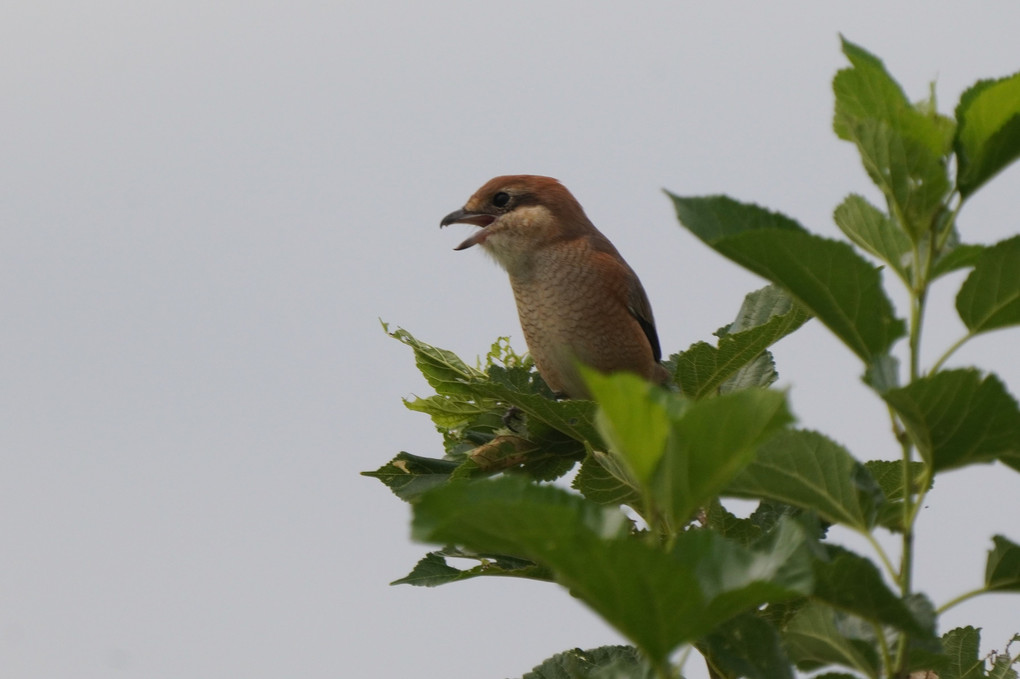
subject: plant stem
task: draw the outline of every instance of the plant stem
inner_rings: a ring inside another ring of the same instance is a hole
[[[930,467],[926,466],[921,481],[917,486],[917,497],[913,503],[913,508],[909,518],[909,525],[913,526],[917,519],[918,514],[924,503],[929,487],[931,486],[933,473]]]
[[[902,457],[902,470],[904,487],[903,514],[902,549],[899,573],[897,578],[902,599],[906,599],[911,594],[913,559],[914,524],[916,516],[910,478],[913,444],[905,437],[901,437]],[[905,665],[907,657],[908,635],[903,632],[899,638],[895,668],[901,668]]]
[[[951,608],[961,603],[974,597],[988,592],[987,587],[982,587],[964,593],[952,599],[936,609],[936,614],[940,615]]]
[[[967,341],[973,337],[973,333],[969,332],[952,344],[933,365],[930,372],[937,372],[954,352]]]
[[[919,248],[915,246],[914,251],[915,266],[914,283],[910,291],[911,295],[911,314],[909,326],[910,382],[916,381],[920,376],[920,350],[921,334],[927,295],[927,278],[932,257],[930,252],[926,253],[923,258]]]
[[[933,252],[938,253],[942,252],[949,238],[952,234],[954,230],[956,218],[964,203],[963,199],[959,199],[955,208],[952,209],[940,233],[936,233],[937,242],[933,243]],[[951,195],[948,202],[952,202],[953,197]]]
[[[873,532],[862,532],[861,534],[870,544],[878,556],[887,572],[893,579],[897,579],[898,575],[896,569],[893,565],[886,552],[881,545],[875,538]]]
[[[875,636],[878,642],[883,660],[883,664],[887,667],[891,666],[892,659],[888,642],[886,637],[880,625],[874,624]]]
[[[950,232],[955,215],[954,210],[942,234],[932,231],[923,250],[915,241],[913,248],[912,284],[910,288],[909,353],[909,382],[914,383],[921,377],[920,360],[920,351],[922,331],[930,274],[934,261],[946,242],[944,234]],[[912,484],[911,464],[915,445],[893,416],[894,431],[902,432],[898,437],[901,446],[902,476],[904,486],[902,540],[902,549],[898,581],[901,598],[905,600],[912,594],[914,527],[930,476],[926,474],[926,483],[919,488],[915,498]],[[895,670],[901,670],[907,664],[909,635],[902,633],[899,638],[896,656]]]

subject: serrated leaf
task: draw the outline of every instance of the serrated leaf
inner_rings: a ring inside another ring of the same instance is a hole
[[[941,372],[921,378],[904,387],[887,391],[881,395],[897,413],[926,462],[936,471],[999,459],[1013,466],[1020,464],[1020,411],[1014,398],[1008,393],[1000,380],[993,373],[983,377],[979,371],[972,369],[961,369]]]
[[[873,182],[882,190],[890,204],[894,206],[898,220],[907,230],[908,235],[916,242],[933,227],[936,214],[940,211],[950,190],[950,184],[942,158],[932,153],[925,145],[901,134],[884,120],[863,120],[850,123],[851,139],[858,146],[863,165]]]
[[[778,212],[769,210],[757,205],[742,203],[724,195],[681,198],[666,189],[665,194],[672,199],[679,221],[693,233],[706,242],[720,240],[749,231],[766,230],[779,230],[797,232],[805,232],[804,227],[794,220]]]
[[[667,396],[665,392],[637,375],[626,373],[606,375],[582,367],[582,374],[586,384],[599,406],[596,422],[600,433],[612,452],[625,461],[639,483],[646,485],[653,470],[661,459],[670,430],[670,420],[665,403]]]
[[[882,491],[886,501],[897,501],[905,498],[907,488],[903,476],[903,461],[874,460],[863,463]],[[909,487],[912,494],[919,492],[924,473],[924,464],[920,462],[910,462],[910,469],[911,476]],[[930,490],[933,484],[929,484],[925,490]]]
[[[792,667],[783,648],[781,638],[773,625],[766,620],[753,614],[743,614],[726,623],[701,640],[697,647],[708,659],[712,667],[722,670],[725,676],[740,677],[748,679],[793,679]]]
[[[592,450],[583,462],[577,475],[571,485],[589,500],[603,505],[628,505],[643,515],[642,499],[640,491],[640,485],[627,469],[622,466],[621,462],[610,454]]]
[[[554,486],[537,486],[515,477],[498,478],[446,485],[427,494],[414,507],[412,535],[422,541],[462,545],[471,550],[517,556],[549,568],[557,580],[631,640],[658,666],[678,644],[702,637],[726,619],[769,601],[780,601],[806,594],[811,588],[811,566],[802,530],[790,521],[782,522],[766,543],[751,551],[706,530],[680,534],[670,552],[629,535],[629,519],[620,511],[603,507]]]
[[[903,475],[903,461],[872,460],[864,463],[872,477],[878,484],[883,493],[885,500],[879,508],[877,524],[896,532],[903,532],[903,507],[902,503],[905,496],[905,487]],[[910,470],[911,478],[910,483],[911,493],[918,493],[923,482],[925,465],[921,462],[910,462]],[[930,490],[932,485],[930,481],[926,490]]]
[[[452,352],[429,345],[419,341],[401,327],[390,333],[387,328],[388,335],[413,348],[417,367],[430,385],[440,394],[462,394],[470,392],[467,385],[470,381],[484,379],[485,375],[482,371],[470,367]]]
[[[705,525],[725,537],[745,546],[749,545],[760,539],[769,528],[764,526],[750,518],[739,518],[724,508],[720,502],[716,501],[710,504],[705,513]]]
[[[782,432],[760,447],[756,457],[726,488],[726,494],[758,499],[766,498],[814,511],[830,522],[842,524],[866,532],[874,523],[877,508],[882,501],[881,490],[864,467],[843,447],[818,432],[798,430]]]
[[[962,196],[966,198],[1020,155],[1020,73],[1000,79],[980,81],[963,93],[956,110],[958,129],[955,145],[958,165],[957,184]]]
[[[992,666],[988,672],[988,679],[1017,679],[1018,675],[1013,666],[1017,664],[1017,660],[1013,658],[1007,653],[1000,653],[992,655]]]
[[[772,284],[747,294],[743,301],[735,319],[725,330],[718,333],[721,338],[735,338],[753,330],[763,334],[772,339],[772,343],[791,333],[811,318],[804,309],[800,308],[785,290]],[[780,320],[784,321],[772,328],[768,327]]]
[[[834,120],[834,130],[841,139],[849,139],[850,133],[845,127],[847,121],[871,119],[885,121],[901,133],[917,140],[937,156],[945,154],[949,149],[955,129],[955,121],[937,113],[933,86],[930,98],[915,105],[910,102],[899,84],[894,80],[878,57],[841,36],[842,50],[853,67],[839,71],[833,81],[836,102]]]
[[[538,580],[550,580],[548,571],[528,561],[500,555],[472,555],[445,550],[429,553],[420,560],[408,575],[391,583],[392,585],[405,584],[416,586],[433,587],[483,576],[515,577]],[[450,556],[474,559],[483,562],[478,566],[463,570],[451,567],[445,559]]]
[[[911,249],[910,239],[887,215],[859,195],[851,194],[834,210],[834,221],[843,233],[854,243],[873,256],[888,264],[905,282],[909,281],[907,270]]]
[[[930,275],[932,280],[957,270],[974,267],[987,246],[972,244],[957,244],[951,248],[944,250],[942,254],[935,262]]]
[[[877,652],[871,643],[851,634],[841,623],[845,615],[822,603],[812,602],[802,608],[789,622],[783,636],[786,642],[788,652],[799,668],[809,670],[832,664],[840,665],[854,669],[868,676],[878,676],[879,661]]]
[[[886,354],[874,358],[867,366],[862,380],[873,389],[880,393],[896,387],[900,386],[899,367],[899,360],[892,355]]]
[[[1015,236],[985,249],[976,262],[974,269],[962,285],[956,300],[956,307],[961,318],[972,334],[1020,324],[1020,236]]]
[[[713,498],[750,459],[756,447],[791,420],[783,393],[759,389],[734,392],[702,401],[692,401],[649,384],[639,377],[625,373],[605,375],[584,371],[588,386],[599,402],[598,424],[603,438],[610,442],[610,457],[622,463],[625,469],[617,471],[611,459],[598,458],[609,473],[624,484],[637,488],[653,505],[648,507],[678,525],[686,523],[694,512]]]
[[[760,527],[763,532],[768,533],[781,521],[788,518],[796,519],[806,534],[820,540],[824,534],[819,521],[813,513],[805,514],[799,509],[783,503],[765,500],[760,502],[748,518],[752,522]]]
[[[454,478],[469,477],[477,472],[492,473],[515,469],[527,471],[531,477],[537,480],[554,480],[567,472],[584,453],[584,446],[574,440],[550,429],[549,436],[540,436],[533,439],[510,434],[498,434],[488,441],[471,449],[465,462],[455,471]]]
[[[915,106],[908,101],[900,86],[888,73],[880,60],[862,48],[843,39],[843,50],[853,66],[837,73],[833,83],[836,100],[833,126],[838,136],[857,145],[865,168],[873,181],[883,192],[901,222],[916,243],[933,225],[933,218],[939,212],[950,189],[945,158],[950,148],[954,126],[951,121],[937,114],[932,101]]]
[[[782,392],[754,389],[728,393],[716,398],[693,402],[680,416],[674,419],[664,454],[660,464],[651,478],[651,495],[659,509],[665,512],[678,526],[687,522],[695,511],[715,497],[753,457],[757,448],[792,420]]]
[[[1020,592],[1020,546],[1000,535],[993,536],[994,548],[989,553],[986,565],[985,580],[985,585],[989,590],[1000,591]]]
[[[770,351],[764,351],[756,358],[739,369],[735,373],[719,386],[719,393],[723,394],[750,388],[765,388],[770,386],[778,380],[778,373],[775,367],[775,361]]]
[[[774,368],[762,353],[780,339],[793,332],[810,319],[810,315],[784,291],[774,286],[769,286],[747,294],[735,321],[721,333],[717,348],[703,342],[695,344],[687,351],[673,356],[674,375],[684,394],[697,399],[722,391],[728,391],[747,386],[766,386],[773,380]],[[728,389],[721,389],[725,383]]]
[[[490,411],[496,405],[492,403],[482,403],[475,401],[468,401],[444,395],[437,394],[427,397],[418,397],[403,400],[405,405],[409,410],[423,413],[429,415],[438,428],[453,429],[465,426],[480,414]]]
[[[833,126],[837,136],[845,140],[851,139],[851,132],[847,127],[847,122],[861,119],[895,120],[912,106],[900,86],[891,76],[880,59],[857,45],[841,37],[842,50],[852,64],[852,68],[840,70],[833,81],[836,104]]]
[[[505,373],[490,366],[491,375],[469,366],[452,352],[432,346],[417,339],[406,330],[400,328],[390,333],[387,327],[388,334],[413,349],[417,366],[431,386],[441,395],[461,400],[457,407],[447,402],[440,407],[427,399],[420,404],[416,401],[411,402],[426,409],[429,405],[450,412],[469,411],[473,404],[486,409],[498,407],[518,409],[534,420],[582,442],[586,441],[598,447],[603,447],[594,423],[595,406],[593,402],[579,400],[557,401],[547,398],[548,389],[537,380],[526,380],[519,376],[500,378]]]
[[[909,638],[908,643],[911,657],[919,656],[923,653],[928,655],[942,652],[942,645],[940,640],[936,635],[938,616],[934,603],[924,594],[916,592],[902,600],[904,604],[923,631],[921,635],[914,635]],[[921,665],[913,664],[914,669],[929,669]]]
[[[654,679],[654,669],[643,659],[635,648],[630,646],[605,646],[599,648],[583,650],[576,648],[553,656],[523,675],[522,679]]]
[[[682,224],[718,252],[789,291],[803,306],[825,324],[865,362],[870,362],[887,353],[893,342],[906,333],[903,321],[895,317],[891,303],[883,290],[879,271],[856,253],[849,244],[809,234],[792,221],[753,205],[739,203],[727,198],[684,198],[670,194]],[[723,228],[716,223],[719,211],[724,211],[731,221]],[[784,224],[783,228],[772,228],[778,224]]]
[[[951,630],[942,636],[944,663],[939,669],[940,675],[948,679],[984,679],[985,675],[983,663],[979,658],[980,638],[980,630],[970,626]]]
[[[908,606],[886,585],[878,568],[869,560],[845,549],[829,545],[826,549],[826,557],[816,560],[814,571],[816,580],[815,597],[838,609],[851,613],[863,619],[882,625],[887,625],[919,637],[934,638],[934,629],[923,626],[915,617]]]
[[[480,381],[471,385],[472,392],[484,398],[496,399],[527,414],[529,418],[540,421],[546,425],[579,441],[586,441],[600,447],[603,445],[595,425],[595,404],[590,401],[575,400],[555,401],[540,395],[516,391],[506,386],[486,381]]]
[[[447,482],[459,464],[453,461],[423,457],[401,452],[392,460],[375,471],[362,472],[362,475],[378,479],[402,500],[412,502],[425,492]]]

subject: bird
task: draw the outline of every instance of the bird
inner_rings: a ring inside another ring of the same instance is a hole
[[[637,275],[606,236],[594,226],[575,197],[556,178],[534,175],[506,175],[493,178],[476,191],[461,208],[445,216],[439,225],[466,224],[481,227],[454,249],[459,251],[478,245],[496,260],[509,276],[525,340],[539,374],[558,398],[591,399],[591,395],[578,367],[578,362],[604,373],[630,371],[655,384],[667,384],[671,375],[660,363],[661,350],[649,299]]]

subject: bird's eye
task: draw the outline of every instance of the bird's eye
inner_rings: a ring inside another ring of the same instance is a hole
[[[502,208],[506,206],[510,201],[510,195],[507,193],[502,191],[495,194],[492,199],[492,204],[496,207]]]

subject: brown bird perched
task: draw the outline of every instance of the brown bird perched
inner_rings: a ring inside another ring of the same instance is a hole
[[[592,224],[573,195],[555,179],[537,175],[498,176],[481,187],[462,208],[442,218],[440,226],[465,222],[482,228],[455,248],[459,251],[479,244],[508,272],[526,342],[541,376],[554,392],[573,398],[591,398],[577,367],[577,361],[604,372],[630,371],[658,384],[669,380],[668,371],[659,363],[661,352],[650,304],[638,277],[607,238]]]

